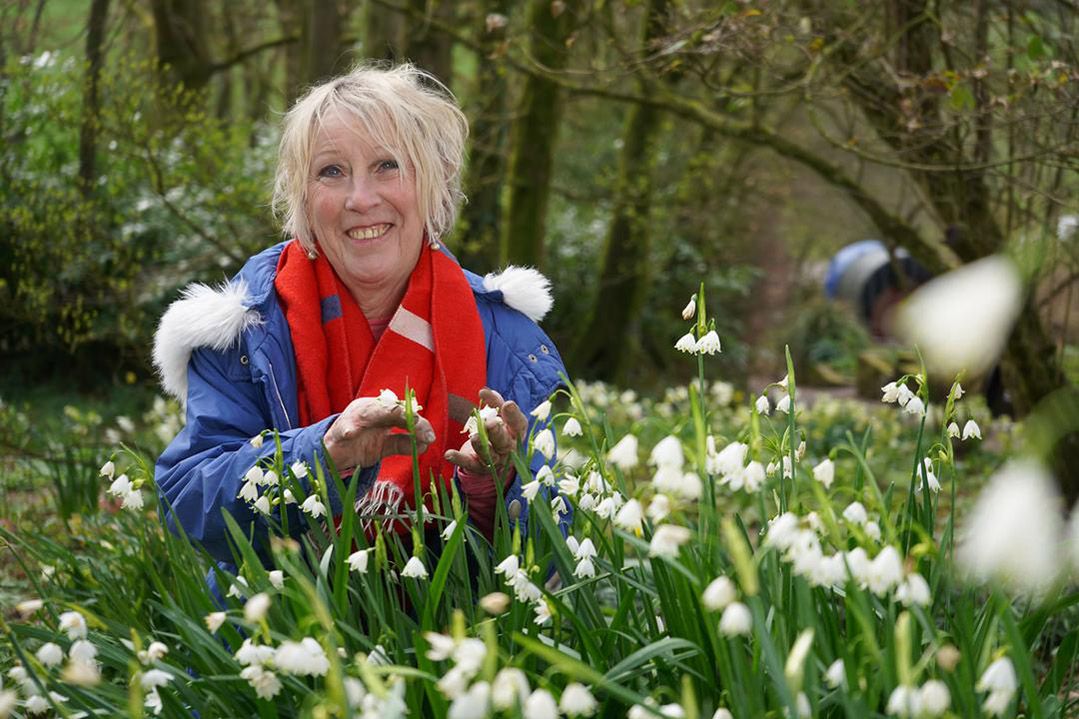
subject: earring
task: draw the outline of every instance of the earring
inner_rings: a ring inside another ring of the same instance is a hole
[[[314,261],[317,257],[317,253],[313,250],[308,250],[306,253],[308,259]]]
[[[429,245],[431,249],[436,251],[441,249],[441,245],[437,237],[429,238]]]

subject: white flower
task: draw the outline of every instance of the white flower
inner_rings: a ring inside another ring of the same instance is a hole
[[[896,382],[892,381],[881,387],[881,390],[883,394],[881,401],[885,403],[894,403],[898,401],[900,389]]]
[[[305,478],[308,474],[308,468],[306,464],[300,461],[295,461],[290,466],[290,471],[296,479],[300,479]]]
[[[953,421],[948,425],[947,429],[947,433],[950,438],[960,438],[960,429],[957,423]]]
[[[557,719],[559,713],[557,705],[553,697],[549,691],[541,688],[534,690],[524,703],[522,710],[524,719]]]
[[[590,559],[596,557],[597,553],[594,544],[590,538],[586,538],[579,543],[574,553],[576,559]]]
[[[1079,226],[1079,215],[1061,215],[1058,221],[1057,230],[1057,237],[1062,242],[1068,241],[1074,237]]]
[[[950,705],[950,693],[946,684],[939,680],[934,679],[928,681],[920,688],[918,700],[923,716],[936,717],[943,715],[948,709]]]
[[[741,475],[748,450],[748,445],[740,442],[732,442],[719,452],[709,457],[707,470],[713,474],[719,474],[727,477]]]
[[[684,463],[684,456],[681,443],[677,437],[671,436],[667,436],[656,445],[653,449],[650,456],[649,462],[654,465],[660,467],[670,467],[674,469],[681,469]]]
[[[535,478],[539,483],[549,487],[555,485],[555,477],[553,471],[549,465],[545,464],[544,463],[536,473]]]
[[[768,546],[773,546],[785,551],[791,547],[797,535],[799,521],[797,516],[790,512],[786,512],[769,521],[765,542]]]
[[[230,587],[226,596],[229,597],[242,598],[246,595],[243,590],[248,588],[248,584],[245,578],[241,576],[237,576],[235,582]]]
[[[721,633],[727,636],[748,635],[752,628],[752,616],[748,607],[744,604],[740,602],[732,602],[727,606],[722,615],[720,620],[719,629]]]
[[[677,558],[680,546],[691,539],[690,530],[685,527],[675,525],[665,524],[657,527],[649,546],[649,555],[653,557],[665,557],[671,559]]]
[[[130,480],[126,474],[121,474],[112,481],[107,492],[116,497],[121,497],[127,494],[131,491],[132,487]]]
[[[881,596],[887,593],[901,581],[903,575],[902,560],[897,550],[889,544],[873,559],[869,566],[866,581],[868,588],[875,594]]]
[[[281,590],[284,586],[284,574],[282,570],[273,570],[268,573],[268,578],[271,585],[276,589]]]
[[[771,407],[768,397],[763,394],[756,399],[755,405],[757,412],[761,415],[770,415]]]
[[[754,460],[749,463],[743,471],[741,477],[747,492],[757,492],[766,479],[766,474],[764,466],[758,461]]]
[[[546,458],[551,459],[555,457],[556,449],[554,434],[550,429],[545,429],[536,434],[533,443],[535,450],[539,452]]]
[[[520,568],[519,565],[519,559],[517,555],[509,555],[498,564],[494,569],[495,573],[505,575],[507,579],[516,575]]]
[[[244,478],[247,483],[253,485],[258,485],[262,483],[264,475],[263,469],[260,466],[256,465],[250,468],[246,473]]]
[[[522,670],[511,667],[507,667],[500,670],[496,675],[492,684],[491,702],[496,710],[505,711],[515,708],[518,702],[523,703],[527,698],[530,692],[530,687],[526,676]]]
[[[484,719],[488,716],[491,688],[487,682],[480,681],[475,683],[465,692],[455,698],[449,708],[448,719]]]
[[[108,478],[111,480],[113,478],[115,471],[115,466],[114,461],[110,460],[105,462],[102,466],[99,471],[99,476],[103,476]]]
[[[855,501],[848,505],[843,512],[843,517],[850,523],[856,525],[863,525],[867,523],[868,519],[868,515],[864,506],[859,502]]]
[[[917,689],[911,686],[899,685],[891,694],[888,701],[886,710],[888,714],[894,715],[905,718],[917,717],[920,712],[920,697]]]
[[[705,589],[702,595],[702,601],[705,607],[711,611],[718,611],[724,609],[737,598],[737,591],[733,582],[727,576],[719,576],[711,582]]]
[[[496,591],[485,595],[479,601],[480,607],[487,613],[493,616],[503,614],[509,608],[510,598],[503,592]]]
[[[417,556],[412,556],[401,571],[401,577],[424,579],[428,578],[428,572],[423,562]]]
[[[696,352],[697,343],[693,333],[689,332],[681,337],[674,346],[677,351],[693,354],[697,353]]]
[[[1058,509],[1059,497],[1051,476],[1039,463],[1028,459],[1019,459],[1007,463],[991,479],[979,497],[960,534],[959,560],[968,573],[978,580],[999,579],[1017,591],[1038,593],[1047,588],[1057,576],[1062,548],[1063,523]]]
[[[204,617],[204,621],[210,633],[213,634],[223,625],[227,618],[226,612],[222,611],[212,612]]]
[[[280,671],[299,676],[322,676],[326,674],[330,667],[329,661],[322,647],[316,639],[310,637],[306,637],[300,642],[286,640],[276,649],[273,656],[274,664]]]
[[[881,537],[881,531],[878,523],[874,521],[867,521],[864,526],[864,530],[867,536],[874,541],[880,541]]]
[[[522,485],[522,494],[526,500],[530,502],[534,501],[539,491],[541,484],[539,480],[533,480]]]
[[[922,400],[916,396],[912,396],[909,400],[903,407],[904,412],[911,415],[920,416],[925,415],[925,406]]]
[[[153,662],[158,661],[164,657],[169,651],[167,645],[159,641],[152,641],[146,650],[139,651],[137,656],[141,664],[149,664]]]
[[[69,650],[69,656],[71,660],[78,662],[89,663],[94,661],[97,655],[98,650],[90,641],[80,639],[73,642]]]
[[[791,400],[789,394],[784,394],[778,401],[775,408],[777,412],[789,413],[790,409]]]
[[[265,515],[269,515],[271,511],[270,499],[264,495],[259,497],[254,503],[254,508],[262,514]]]
[[[248,599],[244,606],[244,617],[247,622],[252,624],[261,622],[264,618],[270,606],[271,602],[269,595],[265,593],[258,593]]]
[[[59,628],[66,633],[70,640],[85,639],[87,635],[87,625],[84,617],[78,611],[69,611],[61,614],[59,618]]]
[[[264,438],[261,433],[254,436],[249,439],[249,443],[253,448],[258,449],[262,447],[264,442]]]
[[[285,505],[291,504],[295,504],[297,501],[291,490],[287,488],[284,490],[283,497]]]
[[[560,493],[569,496],[573,496],[579,493],[580,489],[579,479],[572,475],[568,475],[557,483]]]
[[[712,716],[712,719],[734,719],[732,713],[727,708],[723,707],[717,708]]]
[[[965,423],[963,429],[962,440],[966,440],[972,437],[982,440],[981,430],[977,423],[972,418]]]
[[[241,678],[247,680],[250,686],[254,688],[257,696],[265,700],[273,699],[281,690],[282,685],[275,673],[265,670],[261,665],[256,664],[243,668],[240,673]]]
[[[573,573],[575,577],[582,579],[595,577],[596,572],[594,564],[590,558],[580,559]]]
[[[541,403],[530,412],[531,415],[541,422],[545,422],[549,415],[553,404],[548,400]]]
[[[42,665],[48,668],[58,665],[63,661],[64,653],[60,646],[52,642],[48,642],[40,647],[35,655]]]
[[[698,340],[695,351],[699,354],[705,354],[712,355],[721,351],[721,344],[720,339],[715,330],[711,330]]]
[[[37,715],[43,714],[49,710],[51,705],[49,703],[43,696],[37,695],[29,696],[25,703],[25,707],[27,714],[36,716]]]
[[[638,440],[633,434],[627,434],[608,451],[607,457],[608,461],[624,471],[628,471],[637,465],[639,461],[638,454]]]
[[[590,716],[598,709],[598,704],[595,698],[586,686],[576,682],[572,682],[565,687],[560,698],[559,707],[563,713],[569,716]]]
[[[670,500],[665,494],[656,494],[649,503],[647,511],[647,515],[652,521],[657,523],[661,521],[669,515],[671,510]],[[1079,549],[1077,549],[1077,557],[1079,557]]]
[[[267,470],[263,475],[261,484],[267,486],[277,486],[279,483],[279,479],[275,471],[271,470]]]
[[[1002,255],[994,255],[968,264],[922,285],[901,305],[897,315],[896,327],[908,343],[919,346],[929,369],[942,376],[953,377],[962,369],[979,376],[994,363],[1005,343],[1022,305],[1023,283],[1014,262]]]
[[[310,494],[301,505],[301,510],[309,515],[313,518],[318,518],[325,515],[327,511],[325,506],[317,494]]]
[[[17,612],[24,618],[28,617],[43,608],[44,604],[43,600],[39,599],[33,599],[20,602],[15,607]]]
[[[141,685],[144,690],[156,689],[165,685],[172,681],[173,676],[164,670],[156,669],[149,669],[141,674],[140,681]]]
[[[245,639],[240,649],[234,655],[238,663],[245,666],[250,665],[261,665],[275,658],[275,651],[273,647],[254,644],[250,638]]]
[[[1006,711],[1017,688],[1017,680],[1013,664],[1008,657],[1001,657],[992,663],[981,676],[976,685],[976,691],[982,692],[987,691],[991,693],[983,705],[983,710],[992,715],[1001,715]]]
[[[898,396],[897,400],[900,406],[905,406],[915,395],[905,384],[898,386]]]
[[[916,605],[921,606],[928,606],[931,600],[930,589],[925,579],[918,573],[910,573],[899,586],[896,592],[896,599],[906,606]]]
[[[696,312],[696,304],[697,296],[695,294],[691,296],[689,301],[682,311],[681,314],[682,319],[687,321],[693,318]]]
[[[396,393],[389,389],[382,389],[377,397],[377,400],[382,407],[388,410],[394,409],[400,401]]]
[[[814,467],[813,472],[814,478],[822,484],[826,489],[830,488],[834,480],[834,463],[830,458],[826,458]]]
[[[443,661],[452,656],[457,644],[456,640],[452,637],[435,632],[425,632],[423,636],[429,647],[426,653],[427,658],[433,661]]]
[[[583,430],[579,421],[575,417],[571,417],[565,421],[563,428],[563,434],[566,436],[570,436],[574,437],[583,435]]]
[[[122,505],[123,509],[135,511],[144,507],[144,499],[140,491],[136,489],[132,489],[128,494],[124,495]]]
[[[480,669],[486,656],[486,645],[481,639],[467,638],[457,642],[452,656],[455,665],[470,676],[474,676]]]
[[[827,669],[824,677],[827,684],[832,688],[837,688],[845,682],[845,664],[843,659],[836,659]]]
[[[643,509],[639,501],[635,499],[630,499],[626,503],[618,512],[614,519],[614,524],[628,532],[632,532],[638,536],[642,534]]]

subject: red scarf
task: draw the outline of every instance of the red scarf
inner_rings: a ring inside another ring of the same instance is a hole
[[[464,440],[463,427],[486,380],[486,345],[483,327],[471,288],[458,264],[442,252],[432,251],[425,243],[400,304],[380,339],[376,342],[362,310],[323,254],[312,261],[296,239],[286,246],[278,263],[275,287],[287,319],[296,358],[298,404],[301,423],[307,426],[343,409],[356,397],[376,397],[382,389],[391,389],[403,400],[406,386],[415,392],[423,416],[429,420],[437,438],[419,460],[422,491],[427,494],[432,476],[438,476],[447,487],[454,467],[442,458],[448,448],[458,449]],[[412,465],[409,455],[383,458],[373,497],[402,498],[410,508],[415,506]],[[381,482],[389,482],[401,492],[393,491]]]

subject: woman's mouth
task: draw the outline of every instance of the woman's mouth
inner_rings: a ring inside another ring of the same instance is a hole
[[[351,239],[358,240],[371,240],[379,238],[387,232],[392,225],[388,223],[382,223],[365,227],[355,228],[350,230],[346,233]]]

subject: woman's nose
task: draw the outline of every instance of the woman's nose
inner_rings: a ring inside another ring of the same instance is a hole
[[[372,181],[366,178],[360,177],[353,180],[348,197],[346,198],[345,209],[358,212],[366,212],[376,206],[381,202],[381,198],[376,187]]]

